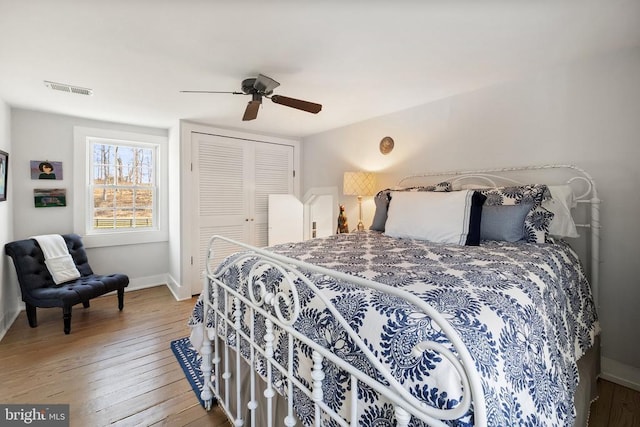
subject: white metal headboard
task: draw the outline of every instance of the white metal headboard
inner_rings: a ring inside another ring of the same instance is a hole
[[[582,204],[590,204],[587,221],[581,222],[576,220],[576,226],[586,229],[590,238],[590,257],[585,258],[588,265],[584,266],[589,270],[592,291],[595,304],[598,308],[599,270],[600,208],[600,201],[594,180],[586,171],[573,165],[543,165],[539,166],[528,166],[479,170],[438,172],[414,174],[403,178],[398,182],[398,187],[405,187],[409,185],[432,184],[443,182],[450,182],[454,189],[464,184],[494,187],[509,185],[541,184],[552,185],[568,184],[572,188],[576,202]]]

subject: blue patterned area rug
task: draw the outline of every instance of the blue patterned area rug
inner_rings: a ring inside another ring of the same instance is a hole
[[[184,373],[201,405],[204,406],[204,404],[200,397],[200,393],[204,382],[202,373],[200,368],[202,358],[192,346],[189,337],[185,337],[171,342],[171,348],[178,361],[181,366]]]

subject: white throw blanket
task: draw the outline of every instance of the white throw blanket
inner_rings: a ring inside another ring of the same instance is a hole
[[[55,283],[58,284],[79,278],[80,274],[74,263],[73,259],[69,253],[66,243],[62,236],[58,234],[45,235],[32,236],[38,243],[43,252],[45,259],[45,263]]]

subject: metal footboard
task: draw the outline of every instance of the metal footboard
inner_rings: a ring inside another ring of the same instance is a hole
[[[475,425],[486,426],[486,409],[480,377],[468,350],[457,333],[442,315],[418,297],[400,289],[279,255],[219,236],[213,236],[209,242],[206,272],[203,285],[203,328],[204,344],[199,350],[203,358],[202,367],[205,383],[200,396],[210,409],[214,397],[235,426],[256,426],[256,410],[266,411],[268,426],[272,426],[275,399],[286,399],[285,425],[291,427],[298,423],[294,407],[294,395],[303,392],[314,404],[314,425],[319,426],[328,418],[341,426],[358,426],[358,384],[365,384],[393,405],[397,426],[407,426],[412,416],[434,426],[445,426],[444,421],[460,418],[468,412],[472,404]],[[431,318],[452,343],[456,353],[436,342],[421,342],[412,350],[417,358],[426,351],[436,352],[450,363],[459,377],[462,394],[461,403],[449,409],[431,406],[411,395],[374,354],[322,292],[309,278],[310,273],[323,275],[357,286],[382,291],[403,299]],[[298,283],[304,283],[319,297],[379,374],[373,375],[363,372],[340,357],[296,330],[293,326],[300,313]],[[323,401],[323,383],[325,375],[322,362],[334,364],[349,375],[350,391],[347,395],[347,413],[337,413]],[[214,244],[219,241],[231,243],[246,250],[234,258],[233,262],[216,271],[210,271]],[[247,276],[252,280],[238,290],[220,280],[234,266],[239,266],[249,259],[257,259]],[[294,343],[307,346],[312,350],[311,365],[308,375],[303,381],[294,374]],[[249,375],[250,398],[243,402],[240,370],[259,364],[266,373],[265,379],[253,370]],[[286,364],[274,357],[276,333],[280,336],[286,334],[287,345]],[[276,272],[281,278],[275,286],[265,283],[263,272],[267,270]],[[261,316],[264,320],[266,334],[257,336],[254,324]],[[257,381],[266,381],[265,391],[258,395]]]

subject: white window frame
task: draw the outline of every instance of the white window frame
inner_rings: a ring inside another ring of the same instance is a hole
[[[100,247],[148,243],[168,241],[168,138],[164,136],[106,129],[81,127],[74,127],[74,227],[74,232],[82,236],[85,247]],[[154,146],[156,151],[156,156],[154,164],[157,189],[157,196],[154,201],[154,217],[158,220],[153,228],[102,230],[94,230],[91,219],[93,209],[90,191],[92,187],[91,176],[92,156],[91,143],[103,139],[105,143],[114,144]]]

